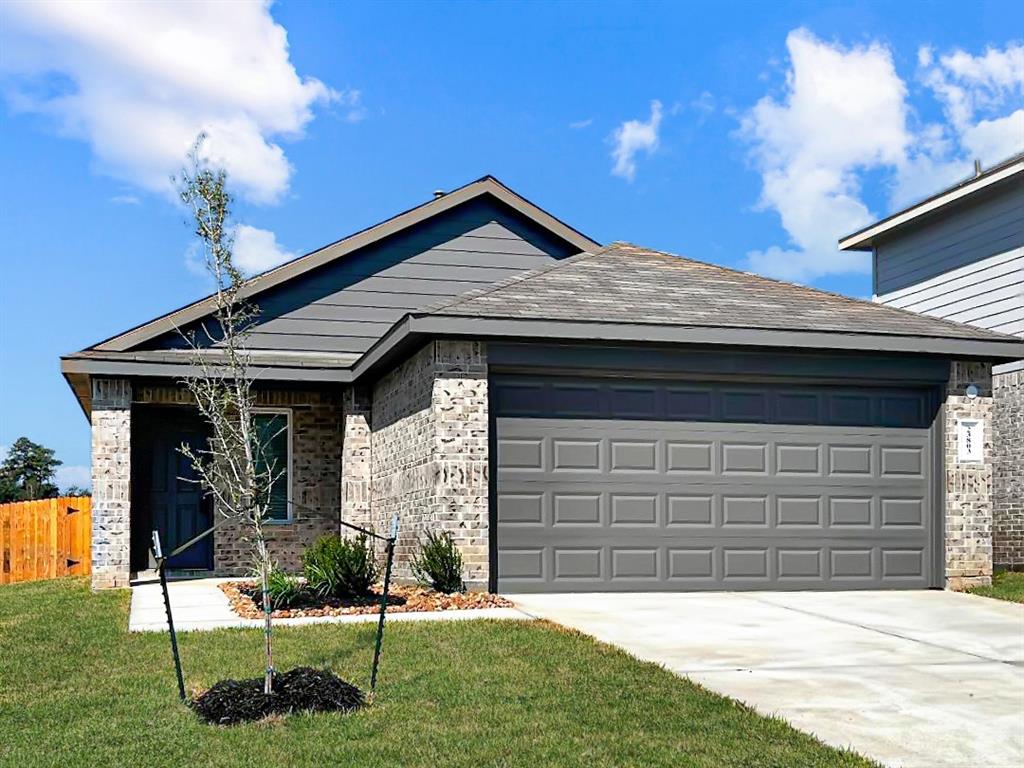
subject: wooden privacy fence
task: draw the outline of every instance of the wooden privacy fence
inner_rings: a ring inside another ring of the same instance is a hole
[[[0,584],[12,583],[74,575],[88,575],[91,571],[91,499],[87,497],[61,497],[0,505]]]

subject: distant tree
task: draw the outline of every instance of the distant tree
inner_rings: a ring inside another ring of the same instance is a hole
[[[91,491],[90,489],[75,485],[71,485],[62,492],[62,496],[83,497],[91,497]]]
[[[23,501],[55,497],[59,495],[59,490],[55,482],[55,470],[63,463],[55,457],[55,452],[24,437],[19,437],[9,450],[0,468],[0,502]]]

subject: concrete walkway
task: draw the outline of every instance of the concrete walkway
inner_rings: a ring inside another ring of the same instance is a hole
[[[1024,765],[1024,605],[950,592],[920,591],[912,592],[509,595],[520,608],[535,616],[550,619],[621,647],[641,659],[656,662],[711,689],[746,702],[763,714],[776,714],[829,744],[849,747],[884,764],[909,768],[1019,768]]]
[[[200,631],[236,627],[262,627],[262,619],[241,619],[231,609],[227,598],[217,585],[224,581],[237,581],[237,579],[202,578],[190,580],[171,581],[168,589],[176,631]],[[133,582],[128,631],[137,632],[159,632],[167,630],[166,614],[159,580],[153,579]],[[487,608],[428,612],[387,613],[387,621],[442,621],[484,619],[513,619],[526,620],[532,617],[514,608]],[[338,624],[351,623],[377,622],[379,614],[361,614],[359,615],[274,619],[274,627],[334,623]]]

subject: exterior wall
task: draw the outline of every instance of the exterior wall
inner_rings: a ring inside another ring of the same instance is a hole
[[[131,446],[131,413],[132,391],[131,383],[123,379],[96,379],[92,381],[91,441],[92,447],[92,585],[94,589],[128,586],[130,574]]]
[[[945,449],[946,513],[945,522],[946,586],[950,589],[960,589],[991,583],[993,560],[993,400],[991,367],[988,363],[952,362],[945,406]],[[956,420],[982,418],[984,425],[983,460],[979,463],[958,463]],[[980,394],[972,399],[963,394],[970,383],[977,386]]]
[[[1024,182],[1019,178],[998,185],[962,203],[950,206],[920,221],[916,226],[907,228],[878,243],[876,250],[876,267],[874,277],[874,293],[880,296],[912,286],[957,269],[1024,246]]]
[[[1003,333],[1024,335],[1024,247],[1018,247],[920,281],[901,289],[877,295],[874,300],[882,303],[936,317],[969,324]]]
[[[994,407],[994,445],[995,453],[994,476],[994,492],[993,559],[996,566],[1019,570],[1024,569],[1024,368],[1010,372],[993,375]]]
[[[488,579],[488,417],[486,348],[482,343],[446,340],[431,342],[384,377],[374,387],[372,418],[371,503],[373,525],[383,531],[394,513],[400,516],[400,532],[396,550],[396,578],[411,578],[410,563],[426,530],[449,530],[463,554],[466,584],[474,588],[486,588]]]
[[[256,406],[290,410],[292,435],[291,499],[301,506],[292,509],[292,521],[267,525],[267,538],[273,557],[284,570],[298,572],[301,568],[301,553],[322,534],[337,532],[341,497],[342,423],[342,397],[340,392],[324,391],[275,390],[257,390]],[[233,524],[227,524],[214,533],[214,570],[219,575],[247,575],[252,565],[244,530]],[[137,402],[187,405],[190,401],[189,393],[181,387],[142,387],[138,393]]]
[[[464,203],[403,232],[398,233],[260,295],[261,320],[251,335],[247,345],[254,350],[309,350],[358,357],[383,336],[392,325],[404,315],[469,291],[480,289],[580,252],[527,218],[489,196]],[[146,345],[150,348],[181,348],[185,343],[180,333],[172,331]]]

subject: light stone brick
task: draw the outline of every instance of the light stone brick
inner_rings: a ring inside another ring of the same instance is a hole
[[[946,587],[957,590],[991,583],[993,563],[993,399],[991,366],[986,363],[957,361],[952,363],[945,405],[945,497],[946,503],[945,535]],[[957,419],[981,419],[984,424],[983,460],[979,463],[957,463]],[[980,390],[976,398],[966,397],[965,388],[972,383]]]
[[[131,452],[131,413],[132,391],[131,383],[123,379],[93,378],[92,383],[91,442],[92,454],[92,585],[94,589],[128,587],[130,576]]]
[[[466,582],[473,588],[486,589],[488,581],[488,400],[486,347],[480,342],[439,340],[426,345],[379,381],[373,391],[371,481],[371,517],[378,530],[385,530],[393,513],[400,516],[400,533],[396,548],[396,578],[411,579],[410,563],[427,531],[450,530],[463,555]]]

